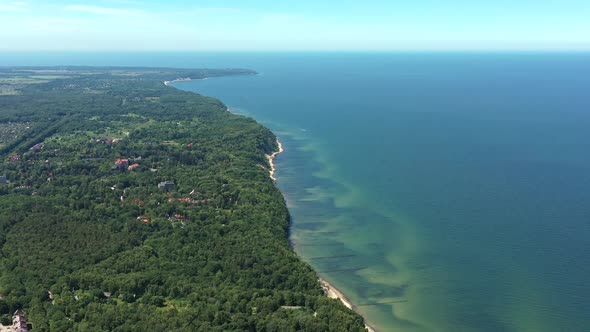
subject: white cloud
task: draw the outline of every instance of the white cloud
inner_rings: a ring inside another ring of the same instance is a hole
[[[0,2],[0,12],[6,11],[13,12],[24,12],[28,11],[27,4],[24,2],[16,2],[4,3]]]
[[[73,19],[54,17],[35,17],[37,18],[25,20],[23,23],[30,31],[37,33],[48,33],[63,32],[78,31],[82,24],[79,20]]]
[[[243,13],[243,9],[228,7],[193,7],[178,13],[189,14],[214,15],[238,14]]]
[[[83,12],[99,15],[136,15],[140,13],[139,11],[130,9],[115,8],[83,5],[72,5],[64,7],[67,10]]]

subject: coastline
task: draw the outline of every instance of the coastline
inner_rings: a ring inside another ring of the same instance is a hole
[[[354,306],[350,300],[338,289],[333,285],[326,280],[320,277],[319,280],[321,286],[326,296],[332,299],[336,299],[340,301],[344,305],[351,310],[355,311]],[[371,327],[366,321],[365,324],[365,328],[370,332],[377,332],[375,328]]]
[[[282,144],[278,138],[277,137],[276,142],[278,146],[278,151],[273,152],[272,154],[266,155],[267,158],[270,166],[269,171],[269,175],[273,182],[276,182],[276,180],[275,174],[276,168],[274,163],[274,159],[280,154],[285,151]]]
[[[276,143],[278,147],[278,150],[270,154],[267,154],[266,157],[268,161],[270,167],[269,170],[269,176],[273,181],[274,183],[277,180],[275,176],[276,168],[274,161],[275,158],[280,154],[284,152],[284,148],[281,142],[277,136],[276,141]],[[230,107],[226,105],[226,111],[232,113]],[[163,83],[166,84],[166,82]]]
[[[319,282],[325,294],[329,298],[338,300],[349,309],[356,312],[353,303],[338,289],[333,285],[326,280],[320,277]],[[280,154],[284,151],[283,145],[277,137],[276,142],[278,146],[278,150],[270,154],[266,155],[270,166],[269,172],[269,176],[275,183],[277,179],[275,176],[276,167],[274,163],[274,159]],[[365,322],[365,327],[368,332],[377,332],[375,328],[372,327]]]
[[[328,298],[339,300],[344,306],[360,315],[362,317],[354,308],[355,307],[349,299],[337,288],[326,280],[321,277],[320,276],[318,281],[325,294]],[[271,180],[276,183],[277,179],[275,176],[276,166],[274,160],[277,156],[285,151],[284,147],[278,137],[276,139],[278,150],[266,155],[270,167],[268,169]],[[194,79],[188,78],[181,78],[170,81],[165,81],[162,83],[166,86],[170,86],[171,83],[178,82],[191,81]],[[369,332],[377,332],[377,330],[370,326],[365,320],[365,329]],[[232,113],[229,106],[226,106],[226,111]],[[200,80],[205,80],[208,78],[197,79]]]
[[[353,310],[353,305],[347,297],[339,290],[330,283],[324,279],[320,277],[319,281],[323,290],[327,297],[340,300],[345,306],[352,310]]]

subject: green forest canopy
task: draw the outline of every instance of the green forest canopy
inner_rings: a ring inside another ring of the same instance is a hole
[[[282,196],[268,175],[268,163],[265,156],[277,148],[273,133],[249,118],[231,114],[220,101],[166,86],[161,82],[173,79],[255,74],[243,69],[197,70],[155,68],[22,67],[0,69],[0,314],[5,324],[16,309],[21,309],[36,331],[364,331],[363,319],[337,301],[325,297],[313,270],[295,255],[288,243],[289,216]],[[158,187],[165,180],[175,185]]]

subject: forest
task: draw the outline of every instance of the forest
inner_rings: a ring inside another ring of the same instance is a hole
[[[288,242],[289,216],[284,199],[268,175],[269,166],[266,156],[276,150],[276,136],[252,119],[230,113],[220,100],[178,90],[162,83],[167,80],[255,74],[252,70],[89,67],[0,67],[0,323],[10,325],[14,311],[20,308],[34,331],[365,331],[363,318],[336,301],[325,296],[314,271],[297,257]]]

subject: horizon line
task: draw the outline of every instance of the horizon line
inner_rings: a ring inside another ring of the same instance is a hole
[[[34,53],[38,52],[55,53],[590,53],[590,48],[578,49],[512,49],[507,49],[402,49],[380,50],[355,50],[351,49],[323,50],[316,49],[300,50],[271,49],[259,50],[220,49],[220,50],[211,49],[203,50],[190,50],[184,49],[180,50],[144,49],[131,50],[103,49],[92,50],[86,49],[59,50],[53,49],[40,49],[34,50],[30,49],[16,50],[10,50],[0,49],[4,53]]]

